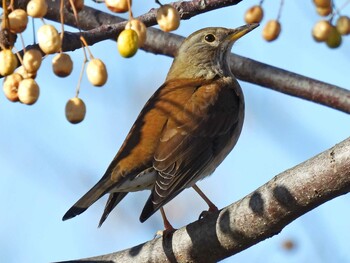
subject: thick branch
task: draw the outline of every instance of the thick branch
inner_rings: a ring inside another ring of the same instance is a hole
[[[216,213],[211,214],[200,220],[190,224],[165,237],[153,240],[126,250],[96,257],[68,262],[160,262],[215,262],[235,254],[261,241],[277,234],[287,225],[297,218],[316,207],[338,196],[348,193],[350,189],[350,137],[332,148],[301,164],[280,174],[247,196]]]

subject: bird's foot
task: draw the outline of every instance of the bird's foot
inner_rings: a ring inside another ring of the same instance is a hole
[[[164,226],[164,230],[158,230],[154,238],[163,236],[163,238],[173,234],[177,229],[174,228],[171,224],[167,218],[163,207],[161,207],[160,210],[162,217]]]
[[[162,237],[164,238],[168,238],[167,237],[172,235],[177,229],[176,229],[172,227],[167,229],[162,230],[158,230],[155,235],[154,238],[154,239]]]
[[[214,212],[217,212],[219,210],[215,205],[211,205],[208,210],[202,211],[200,215],[199,216],[198,220],[202,220],[201,219],[206,217]]]

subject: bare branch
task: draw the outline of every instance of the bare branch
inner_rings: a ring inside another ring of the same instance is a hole
[[[249,82],[291,95],[321,104],[350,114],[350,92],[339,87],[325,83],[283,70],[242,57],[236,55],[232,55],[231,62],[231,68],[235,75],[240,79]],[[83,29],[88,31],[83,33],[86,40],[90,45],[109,39],[116,39],[116,37],[124,28],[126,21],[123,19],[94,9],[89,7],[85,7],[79,14],[80,23]],[[177,35],[163,32],[153,28],[149,28],[147,40],[143,48],[146,51],[158,54],[162,54],[174,57],[183,38]],[[206,1],[195,0],[193,1],[172,3],[179,9],[182,19],[188,19],[195,15],[218,8],[239,3],[239,0],[217,1],[216,0]],[[74,33],[66,32],[63,47],[63,51],[73,51],[81,47],[80,37],[80,33]],[[53,1],[49,3],[49,10],[46,18],[58,21],[60,18],[58,5],[60,1]],[[155,10],[153,9],[149,12],[138,18],[149,26],[155,24]],[[72,14],[67,11],[65,13],[65,20],[68,25],[75,26],[75,20]],[[22,0],[16,2],[18,7],[25,8],[28,1]]]
[[[236,55],[231,55],[230,66],[233,72],[238,79],[252,83],[277,91],[296,97],[311,101],[342,111],[346,113],[350,113],[350,91],[334,85],[329,84],[294,73],[259,62]]]
[[[297,218],[316,207],[338,196],[348,193],[350,189],[350,137],[332,148],[274,177],[268,182],[247,196],[216,213],[211,214],[176,231],[171,235],[149,241],[129,249],[101,256],[67,262],[150,262],[215,262],[235,254],[259,242],[277,234],[287,225]]]
[[[232,55],[231,60],[231,68],[236,77],[242,80],[275,90],[280,92],[311,101],[342,111],[346,113],[350,113],[350,92],[345,89],[309,78],[236,55]],[[109,39],[116,39],[117,35],[123,30],[126,22],[124,19],[94,9],[86,6],[79,14],[80,23],[83,30],[88,30],[82,33],[90,45]],[[170,33],[165,33],[154,28],[148,28],[147,36],[147,40],[143,47],[143,50],[157,54],[161,54],[173,57],[184,38],[180,36]],[[239,3],[240,1],[236,0],[224,1],[205,1],[193,0],[195,1],[173,3],[178,7],[183,18],[187,19],[199,13],[216,8]],[[81,48],[80,37],[80,33],[74,33],[66,32],[63,47],[63,51],[71,51]],[[55,21],[59,21],[59,1],[50,1],[47,18]],[[144,22],[149,26],[155,24],[155,11],[153,10],[138,18]],[[65,14],[65,20],[68,25],[75,26],[75,20],[72,14],[66,11]],[[21,0],[16,3],[23,9],[28,1]]]

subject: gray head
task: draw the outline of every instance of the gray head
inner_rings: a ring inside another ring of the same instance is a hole
[[[228,71],[227,60],[228,56],[235,41],[258,26],[260,24],[248,24],[235,29],[230,29],[218,27],[210,27],[199,30],[193,33],[183,41],[179,49],[178,54],[175,58],[167,77],[167,80],[174,78],[199,78],[203,77],[207,79],[213,78],[217,74],[225,75],[225,71]]]

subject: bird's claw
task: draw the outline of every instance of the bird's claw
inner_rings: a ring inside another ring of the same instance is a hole
[[[211,213],[211,212],[206,210],[204,211],[202,211],[199,216],[198,220],[200,220],[206,217],[207,216],[209,216],[207,215]]]
[[[167,238],[167,237],[172,235],[177,229],[173,228],[170,229],[158,230],[155,234],[153,239],[160,238],[160,237]]]
[[[212,206],[210,207],[208,208],[210,209],[201,212],[199,216],[198,220],[200,220],[215,212],[217,212],[219,210],[216,206]]]

